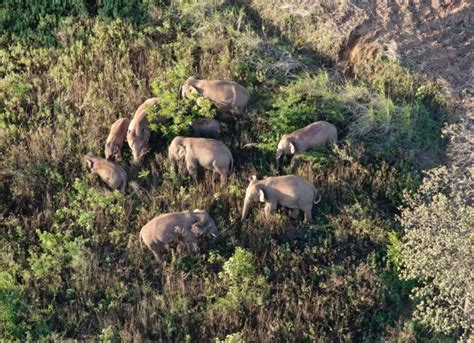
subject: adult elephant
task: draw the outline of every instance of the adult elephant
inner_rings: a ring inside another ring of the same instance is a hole
[[[145,225],[141,230],[139,235],[140,243],[144,242],[158,260],[160,257],[160,253],[166,248],[171,248],[177,245],[181,242],[184,243],[190,253],[193,254],[197,252],[198,248],[199,238],[207,234],[216,237],[218,233],[217,228],[213,220],[207,212],[203,210],[197,209],[193,211],[186,211],[163,214],[154,218]]]
[[[243,114],[248,103],[249,99],[249,94],[246,88],[236,82],[227,80],[209,80],[199,79],[195,76],[191,76],[184,83],[181,90],[181,94],[183,98],[191,98],[195,95],[209,99],[220,111],[232,113]]]

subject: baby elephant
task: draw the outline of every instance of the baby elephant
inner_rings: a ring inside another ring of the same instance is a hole
[[[301,153],[307,150],[316,148],[320,146],[335,144],[337,141],[337,130],[334,125],[324,121],[317,121],[305,127],[288,134],[283,135],[278,144],[276,154],[276,165],[278,169],[281,162],[285,155],[292,155],[297,153]]]
[[[181,91],[181,96],[184,98],[191,98],[193,93],[208,99],[219,109],[224,112],[243,114],[247,105],[249,98],[249,93],[244,87],[234,81],[222,80],[204,80],[198,79],[195,75],[187,79],[183,85]]]
[[[176,246],[179,242],[183,242],[186,246],[191,254],[197,253],[199,238],[206,234],[216,237],[218,233],[215,223],[205,210],[197,210],[170,213],[161,215],[148,222],[141,230],[139,235],[140,243],[144,242],[147,247],[151,250],[156,258],[160,259],[160,254],[164,249]]]
[[[128,128],[129,124],[129,118],[120,118],[113,123],[111,127],[110,132],[107,138],[105,146],[105,158],[108,160],[114,160],[120,156],[120,152],[123,144],[126,138]]]
[[[184,160],[187,170],[195,182],[197,182],[197,166],[199,165],[205,169],[213,171],[212,182],[215,182],[220,175],[221,185],[225,182],[227,175],[233,168],[233,158],[229,149],[222,143],[213,139],[186,137],[178,136],[172,140],[168,150],[168,156],[174,170],[180,161]]]
[[[192,123],[191,128],[194,137],[201,137],[217,139],[220,135],[221,126],[220,122],[214,119],[208,118],[198,118]]]
[[[304,210],[305,221],[308,222],[313,218],[311,213],[313,205],[319,203],[321,196],[316,200],[317,192],[312,184],[300,177],[295,175],[285,175],[287,176],[269,177],[259,181],[256,176],[252,176],[249,185],[246,190],[246,194],[242,214],[242,220],[246,220],[251,204],[258,200],[265,203],[265,213],[267,217],[276,210],[277,204],[290,209],[290,217],[297,218],[300,210]]]
[[[119,189],[124,192],[127,184],[127,175],[125,171],[122,167],[117,164],[113,162],[97,156],[90,154],[84,155],[84,160],[87,166],[93,174],[97,174],[108,186],[115,190]]]

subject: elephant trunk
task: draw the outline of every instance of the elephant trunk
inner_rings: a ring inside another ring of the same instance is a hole
[[[242,214],[241,221],[245,220],[248,214],[250,207],[251,201],[246,197],[244,202]]]
[[[279,169],[283,160],[283,155],[278,153],[276,155],[276,160],[275,158],[276,164],[276,168]]]
[[[170,153],[169,158],[172,172],[176,172],[177,163],[176,158],[172,155]]]
[[[133,165],[137,165],[140,164],[141,156],[140,148],[139,150],[138,147],[134,146],[132,146],[132,155],[133,159],[132,163]]]

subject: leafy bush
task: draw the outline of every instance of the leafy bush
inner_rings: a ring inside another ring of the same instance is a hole
[[[345,116],[344,109],[341,102],[336,97],[336,86],[330,82],[328,74],[323,72],[312,78],[303,78],[281,89],[272,105],[274,109],[268,113],[269,117],[269,123],[272,127],[272,131],[263,133],[262,138],[263,142],[275,142],[284,134],[295,130],[318,120],[326,120],[337,125],[343,122]]]
[[[113,218],[118,222],[122,221],[125,215],[123,207],[124,195],[118,191],[104,193],[94,188],[88,186],[79,179],[75,179],[73,186],[73,191],[71,195],[68,207],[64,207],[56,211],[56,222],[57,228],[64,228],[64,224],[68,222],[74,223],[74,225],[87,230],[92,231],[97,224],[97,215],[100,210],[107,217]]]
[[[217,304],[229,310],[238,310],[242,307],[259,305],[263,305],[266,296],[268,292],[268,287],[264,276],[258,275],[255,269],[255,264],[253,255],[244,249],[237,247],[233,256],[228,259],[224,264],[223,271],[218,275],[225,286],[229,288],[225,297],[219,299]]]
[[[196,99],[189,100],[181,98],[180,89],[187,77],[192,74],[189,68],[182,64],[177,64],[161,74],[159,79],[155,80],[152,84],[153,93],[160,99],[156,110],[150,110],[148,113],[148,118],[151,124],[150,127],[151,131],[160,132],[162,136],[170,140],[178,135],[183,135],[189,132],[189,127],[196,118],[203,117],[213,118],[216,114],[216,110],[208,99],[203,99],[197,104]],[[154,122],[158,115],[169,119],[165,125],[159,125]]]
[[[473,242],[474,213],[471,203],[472,197],[473,169],[462,170],[441,167],[432,170],[428,173],[422,185],[417,193],[405,197],[406,204],[402,212],[400,220],[405,232],[400,249],[401,277],[406,280],[413,279],[419,280],[420,286],[413,289],[413,297],[418,300],[416,308],[415,316],[422,324],[432,328],[436,331],[451,334],[462,335],[466,338],[474,333],[472,317],[473,292],[472,287],[474,283],[472,272],[474,268],[472,257],[474,255]]]
[[[86,259],[84,245],[86,241],[83,237],[73,237],[69,234],[65,234],[58,232],[54,233],[50,232],[37,230],[41,252],[31,249],[28,261],[30,265],[32,275],[37,281],[42,280],[42,285],[49,289],[53,294],[59,291],[63,285],[62,274],[69,268],[74,268],[79,275],[81,271],[80,268],[84,267],[83,259]]]
[[[27,310],[27,306],[23,287],[15,282],[15,277],[10,271],[0,271],[0,339],[25,339],[25,333],[30,329],[25,322],[25,319],[22,314]]]

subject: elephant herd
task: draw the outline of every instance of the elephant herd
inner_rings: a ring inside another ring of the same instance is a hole
[[[171,142],[168,149],[168,157],[174,171],[183,165],[196,184],[198,167],[211,171],[213,184],[218,178],[222,186],[234,168],[233,157],[228,147],[216,139],[220,134],[220,121],[202,118],[195,121],[190,127],[194,137],[177,136]],[[110,188],[125,191],[127,183],[126,171],[114,161],[120,157],[123,144],[126,140],[132,152],[133,164],[139,164],[144,156],[149,150],[148,143],[150,134],[147,111],[159,102],[159,98],[152,98],[145,101],[136,111],[131,121],[123,117],[113,123],[105,144],[105,158],[88,154],[84,156],[86,166],[92,174],[97,174]],[[180,248],[184,245],[191,254],[197,252],[200,239],[208,235],[216,237],[219,232],[213,220],[205,210],[197,209],[193,211],[186,211],[163,214],[152,219],[141,229],[139,238],[153,253],[157,259],[165,248]],[[261,202],[265,204],[265,213],[267,217],[276,210],[278,205],[290,209],[289,216],[297,219],[301,210],[304,214],[304,221],[312,221],[312,207],[320,201],[321,197],[311,183],[297,175],[272,176],[261,180],[252,175],[247,186],[241,220],[247,219],[252,203]],[[195,99],[199,106],[203,98],[208,99],[222,113],[240,115],[244,113],[249,100],[249,93],[245,88],[236,82],[225,80],[205,80],[192,76],[186,80],[181,89],[182,97]],[[276,150],[276,165],[278,169],[286,156],[290,158],[295,154],[326,145],[331,145],[337,143],[337,130],[335,126],[325,121],[318,121],[281,137]],[[156,121],[165,126],[166,118],[158,116]]]

